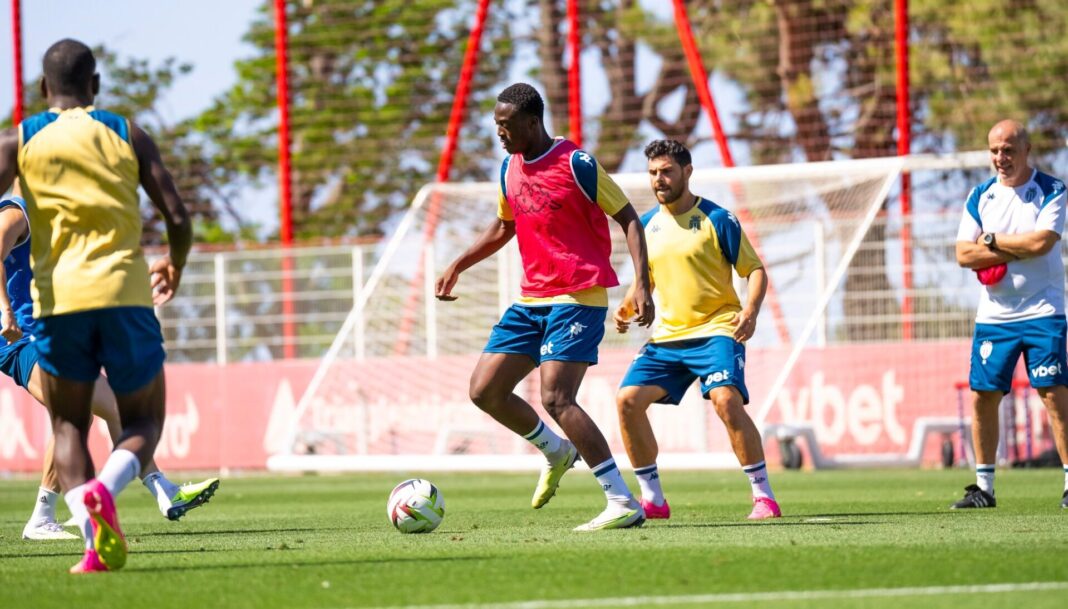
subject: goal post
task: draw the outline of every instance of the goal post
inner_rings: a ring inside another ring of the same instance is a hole
[[[420,189],[388,239],[378,247],[377,261],[354,306],[295,407],[278,422],[280,442],[270,447],[269,469],[282,471],[450,469],[509,470],[536,468],[540,458],[531,446],[477,409],[468,399],[468,380],[494,323],[518,296],[522,267],[515,241],[463,274],[454,290],[457,302],[439,302],[433,298],[434,278],[475,239],[495,213],[498,183],[432,183]],[[738,214],[750,239],[761,244],[761,253],[782,312],[781,329],[766,312],[747,348],[746,379],[753,401],[749,407],[758,425],[790,423],[775,406],[806,350],[824,348],[841,313],[842,280],[902,171],[946,172],[986,167],[985,152],[945,157],[916,156],[693,171],[690,190]],[[692,387],[680,406],[655,406],[649,413],[661,447],[660,463],[666,467],[724,467],[737,465],[719,421]],[[598,364],[587,371],[578,399],[602,429],[620,463],[626,464],[615,411],[615,394],[620,379],[649,332],[637,330],[622,336],[607,326]],[[612,221],[613,261],[622,285],[609,291],[610,309],[616,306],[634,275],[621,231]],[[640,213],[657,205],[645,173],[613,175]],[[540,404],[537,370],[515,389],[551,425]],[[395,348],[402,327],[406,349]],[[963,201],[966,191],[946,195]],[[744,300],[744,280],[735,285]]]

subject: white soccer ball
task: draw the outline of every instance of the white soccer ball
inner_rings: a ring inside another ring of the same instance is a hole
[[[437,528],[443,519],[445,510],[444,498],[438,488],[426,479],[409,479],[398,484],[390,494],[387,506],[387,515],[396,529],[403,533],[428,533]]]

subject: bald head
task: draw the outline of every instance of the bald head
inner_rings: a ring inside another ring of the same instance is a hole
[[[1030,145],[1029,136],[1025,126],[1017,120],[1007,119],[1001,121],[994,125],[987,138],[991,138],[996,135],[1001,139],[1009,139],[1023,145]]]
[[[1013,120],[1002,120],[991,129],[988,135],[988,141],[991,161],[997,172],[999,181],[1006,186],[1018,186],[1027,182],[1030,178],[1032,170],[1028,163],[1028,157],[1031,147],[1029,137],[1025,126],[1020,122]]]

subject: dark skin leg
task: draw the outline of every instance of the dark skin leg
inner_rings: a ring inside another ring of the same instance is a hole
[[[165,417],[165,388],[164,373],[162,368],[149,383],[136,391],[116,395],[123,433],[115,447],[131,451],[138,457],[142,471],[153,464],[153,456],[162,431]]]
[[[88,450],[87,439],[92,417],[90,409],[94,386],[93,382],[78,382],[53,376],[42,370],[41,375],[43,398],[51,413],[54,439],[54,463],[60,486],[63,493],[83,484],[95,475],[94,467]]]
[[[574,444],[585,462],[592,467],[612,458],[606,439],[589,415],[576,402],[577,392],[589,364],[584,362],[547,361],[541,365],[541,394],[543,407],[560,426],[564,433]]]
[[[513,392],[515,388],[534,368],[534,362],[526,355],[495,353],[483,353],[471,376],[469,394],[471,399],[478,407],[500,423],[518,435],[525,435],[534,430],[540,419],[535,410],[524,400]]]

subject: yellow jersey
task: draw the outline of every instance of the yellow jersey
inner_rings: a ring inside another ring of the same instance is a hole
[[[654,343],[718,336],[732,336],[735,328],[730,322],[742,307],[733,286],[732,267],[744,278],[763,266],[735,216],[715,203],[698,197],[693,208],[679,215],[673,215],[666,206],[661,205],[641,216],[648,248],[651,281],[656,290],[658,323],[651,339]]]
[[[153,307],[148,267],[141,248],[142,222],[139,207],[139,163],[132,144],[128,119],[90,106],[62,110],[54,108],[27,118],[19,124],[18,173],[29,216],[33,276],[34,317],[39,317],[121,306]]]

